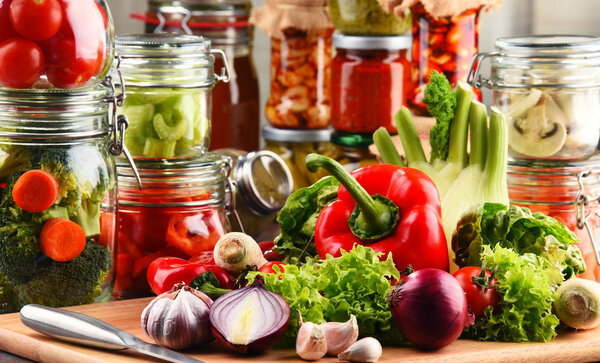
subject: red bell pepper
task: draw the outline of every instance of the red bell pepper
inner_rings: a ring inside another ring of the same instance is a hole
[[[380,259],[386,259],[390,252],[396,267],[400,271],[404,270],[409,264],[416,270],[428,267],[449,270],[446,240],[441,222],[441,210],[439,194],[433,182],[419,170],[386,164],[369,165],[348,173],[344,167],[332,159],[311,153],[306,159],[307,168],[313,172],[323,167],[341,182],[338,194],[338,200],[331,203],[320,212],[316,223],[315,238],[316,249],[320,257],[325,258],[327,254],[337,257],[341,255],[341,249],[348,251],[356,244],[366,245],[383,254]]]
[[[260,247],[264,257],[267,261],[281,261],[283,258],[278,252],[275,248],[275,244],[274,241],[265,241],[261,242],[258,242],[259,247]]]
[[[225,270],[215,265],[209,265],[201,263],[193,263],[183,259],[174,257],[161,257],[152,262],[148,268],[147,275],[148,282],[154,292],[158,295],[167,291],[171,290],[176,283],[184,283],[189,286],[196,278],[207,273],[212,273],[218,282],[219,286],[215,286],[216,288],[227,289],[231,289],[233,285],[232,279]]]

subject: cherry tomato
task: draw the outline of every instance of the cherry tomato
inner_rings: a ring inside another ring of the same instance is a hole
[[[484,315],[485,308],[488,306],[492,306],[494,310],[498,309],[498,304],[500,300],[500,297],[495,287],[497,281],[495,277],[493,277],[490,282],[491,272],[485,269],[485,277],[481,276],[481,272],[482,268],[473,266],[468,266],[456,271],[453,275],[457,280],[466,294],[468,304],[476,318],[478,318]],[[485,288],[482,295],[482,286],[489,286],[489,288]],[[474,281],[474,277],[478,281]]]
[[[10,4],[11,0],[0,0],[0,43],[10,38],[17,36],[17,35],[10,21],[9,13],[10,11]]]
[[[264,257],[267,261],[280,261],[283,259],[281,255],[275,250],[275,245],[273,241],[264,241],[258,243],[259,247],[260,247]]]
[[[51,46],[46,53],[51,55],[47,57],[48,68],[46,74],[49,82],[59,88],[74,88],[83,86],[87,83],[89,79],[99,73],[102,63],[104,50],[103,45],[97,50],[97,54],[94,57],[88,58],[77,56],[77,44],[75,40],[71,38],[58,38],[53,41]]]
[[[20,38],[13,38],[0,44],[0,82],[4,87],[19,88],[30,88],[39,78],[41,73],[44,68],[44,55],[40,47],[34,42]]]
[[[37,41],[48,39],[58,32],[63,20],[63,13],[58,0],[13,0],[10,6],[10,20],[14,28],[19,35],[27,39]]]
[[[260,267],[258,271],[260,272],[267,273],[278,273],[273,269],[274,265],[279,267],[279,271],[281,272],[285,271],[285,263],[278,261],[272,261],[264,264]]]

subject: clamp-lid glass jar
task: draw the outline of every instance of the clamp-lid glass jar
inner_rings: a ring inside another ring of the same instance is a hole
[[[0,90],[0,279],[2,286],[0,290],[0,313],[18,311],[21,306],[31,303],[57,307],[105,301],[110,297],[114,277],[113,252],[115,245],[116,191],[115,168],[112,152],[119,153],[113,146],[123,140],[111,140],[111,129],[120,129],[111,123],[109,102],[113,97],[103,85],[76,91],[54,90]]]
[[[139,190],[135,175],[124,160],[119,159],[117,165],[119,186],[118,243],[117,266],[118,273],[114,289],[114,295],[119,298],[128,298],[148,296],[152,293],[146,278],[147,267],[157,258],[167,256],[188,259],[198,255],[204,251],[212,251],[218,239],[224,234],[230,232],[230,223],[227,215],[226,196],[226,182],[230,167],[228,160],[212,153],[169,160],[149,159],[137,159],[136,164],[143,186],[143,190]]]
[[[111,17],[105,0],[24,1],[5,0],[0,2],[0,86],[8,88],[61,88],[65,89],[78,88],[98,83],[108,73],[113,59],[114,30]]]
[[[213,90],[212,118],[219,121],[212,124],[211,150],[232,147],[250,151],[259,149],[259,126],[260,120],[258,79],[252,55],[252,27],[248,21],[252,3],[242,0],[148,0],[148,11],[144,14],[132,14],[132,16],[145,21],[147,33],[158,33],[162,32],[194,34],[201,35],[210,39],[213,46],[224,51],[231,68],[230,83],[218,82]],[[215,69],[221,69],[224,65],[220,57],[215,62]]]
[[[580,241],[578,246],[582,253],[588,270],[581,277],[596,280],[600,280],[600,257],[599,253],[600,229],[600,156],[595,156],[587,160],[575,162],[550,162],[527,160],[510,160],[508,165],[507,184],[511,204],[526,207],[536,212],[541,212],[560,221],[579,237]]]
[[[335,152],[333,158],[346,168],[349,172],[364,166],[379,163],[376,156],[371,152],[369,147],[373,144],[373,140],[372,135],[362,134],[351,134],[340,132],[334,132],[331,138],[331,142],[335,147]]]
[[[397,129],[392,118],[405,102],[405,93],[410,81],[410,66],[406,56],[411,44],[411,36],[390,36],[386,37],[360,36],[349,36],[336,33],[333,37],[333,45],[337,52],[332,63],[331,98],[331,118],[333,126],[336,130],[351,133],[372,133],[380,127],[384,127],[390,132],[395,133]]]
[[[475,87],[487,87],[492,89],[494,103],[508,116],[509,130],[509,156],[521,159],[571,160],[585,159],[593,155],[600,139],[600,63],[600,38],[587,36],[557,35],[539,35],[496,39],[494,53],[480,53],[474,60],[468,81]],[[481,62],[487,58],[491,59],[491,74],[489,79],[479,75]]]
[[[223,51],[211,48],[211,41],[202,37],[189,35],[156,34],[118,35],[116,42],[116,50],[121,59],[120,68],[127,91],[127,96],[121,111],[129,119],[129,127],[125,139],[125,144],[133,156],[156,158],[170,158],[206,152],[210,144],[211,126],[211,91],[217,81],[229,81],[228,65],[223,71],[223,75],[216,75],[213,69],[214,53],[220,54],[225,59]]]

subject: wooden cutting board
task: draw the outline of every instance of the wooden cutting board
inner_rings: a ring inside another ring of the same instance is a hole
[[[447,347],[435,352],[423,352],[409,347],[399,348],[385,348],[380,362],[408,362],[412,361],[433,362],[543,362],[575,362],[600,361],[600,328],[588,331],[572,332],[563,333],[551,343],[502,343],[459,340]],[[93,349],[58,341],[29,329],[21,323],[18,314],[0,315],[0,349],[34,360],[44,362],[158,362],[161,361],[129,350],[114,351]],[[143,333],[140,326],[139,317],[143,309],[151,299],[147,298],[73,307],[66,309],[90,315],[135,335],[145,340],[150,341]],[[190,355],[205,362],[299,362],[293,350],[271,350],[262,355],[249,357],[232,354],[223,349],[215,342],[206,347],[185,352]],[[318,362],[336,362],[337,358],[325,358]]]

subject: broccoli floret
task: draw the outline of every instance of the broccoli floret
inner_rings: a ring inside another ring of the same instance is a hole
[[[19,305],[17,296],[14,291],[12,286],[9,281],[7,277],[0,273],[0,314],[14,312],[19,310]]]
[[[92,241],[88,241],[82,253],[73,260],[65,262],[54,262],[29,281],[15,286],[15,290],[18,295],[21,305],[32,303],[55,307],[85,304],[92,303],[101,293],[101,286],[111,268],[111,254],[109,249]]]
[[[0,181],[17,172],[32,169],[32,156],[28,149],[21,146],[0,144]]]
[[[457,104],[457,96],[445,75],[437,72],[433,71],[429,79],[429,81],[424,91],[423,103],[427,104],[427,109],[431,116],[436,119],[436,124],[430,131],[431,159],[446,160],[449,150],[450,124],[454,118],[455,109]]]

